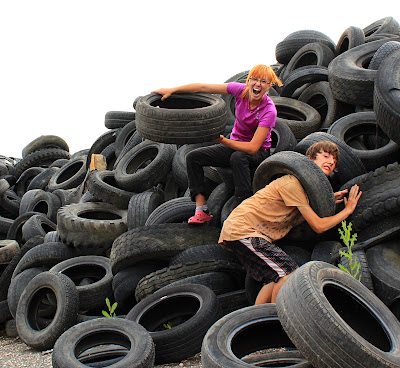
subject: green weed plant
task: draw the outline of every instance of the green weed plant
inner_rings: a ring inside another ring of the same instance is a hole
[[[352,247],[357,239],[357,233],[351,234],[352,229],[352,225],[351,221],[347,226],[346,221],[342,221],[341,226],[342,224],[342,229],[338,229],[340,237],[347,248],[345,251],[341,250],[339,252],[340,256],[348,258],[349,264],[349,269],[343,265],[339,263],[338,266],[340,269],[349,274],[360,282],[361,276],[360,269],[361,265],[356,259],[352,251]]]
[[[113,303],[113,305],[111,305],[109,298],[106,298],[105,300],[108,308],[108,312],[104,310],[102,310],[102,314],[106,317],[110,318],[112,317],[116,317],[116,315],[115,311],[118,305],[118,303],[116,302]]]

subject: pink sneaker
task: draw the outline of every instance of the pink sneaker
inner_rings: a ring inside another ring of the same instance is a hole
[[[211,215],[209,215],[202,211],[195,211],[195,215],[191,217],[188,219],[188,223],[195,223],[199,224],[204,223],[209,221],[214,217]]]

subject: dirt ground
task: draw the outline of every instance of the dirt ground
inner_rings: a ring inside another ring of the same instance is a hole
[[[7,337],[4,330],[0,330],[0,368],[51,368],[52,366],[51,359],[52,361],[52,350],[40,352],[33,349],[27,345],[18,338],[13,338]],[[202,368],[200,354],[199,354],[194,357],[179,363],[159,365],[154,366],[157,368],[179,368],[183,367],[188,368]]]

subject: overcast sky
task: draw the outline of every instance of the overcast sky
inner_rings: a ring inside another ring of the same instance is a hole
[[[108,130],[104,125],[104,117],[107,111],[134,111],[132,105],[136,97],[150,93],[154,89],[196,82],[222,83],[235,74],[249,69],[257,63],[275,64],[275,45],[292,32],[305,29],[322,31],[336,43],[345,29],[350,26],[364,28],[375,21],[387,16],[393,16],[397,21],[400,8],[398,1],[378,1],[372,9],[367,4],[353,1],[267,1],[203,0],[131,1],[73,0],[66,1],[50,0],[21,0],[17,1],[2,1],[0,7],[1,53],[0,107],[1,111],[0,155],[20,158],[24,147],[40,135],[58,135],[68,143],[71,153],[90,147],[99,136]]]

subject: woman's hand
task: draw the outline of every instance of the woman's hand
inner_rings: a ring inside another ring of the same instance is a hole
[[[162,96],[161,100],[163,101],[167,98],[174,92],[173,88],[162,88],[151,92],[153,93],[157,93],[162,95]]]
[[[343,202],[344,198],[344,195],[348,193],[348,192],[347,188],[346,190],[340,191],[334,193],[335,203],[339,203]]]
[[[225,137],[222,135],[220,135],[219,138],[214,139],[213,141],[217,143],[221,143],[222,141]]]

